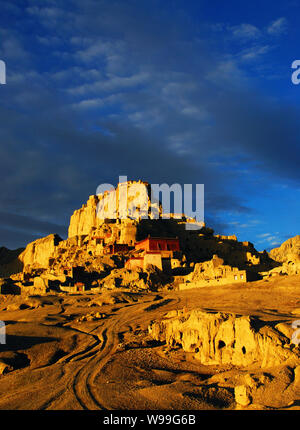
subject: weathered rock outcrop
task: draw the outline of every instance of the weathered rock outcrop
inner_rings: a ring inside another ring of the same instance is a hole
[[[289,261],[283,263],[269,271],[265,272],[262,272],[262,276],[265,278],[275,276],[281,275],[285,276],[300,275],[300,261],[298,262],[293,261]]]
[[[155,322],[149,326],[149,333],[157,340],[164,341],[170,346],[181,346],[185,351],[194,353],[195,357],[205,364],[212,365],[228,364],[240,366],[256,365],[260,367],[268,367],[281,364],[288,361],[299,363],[300,357],[299,348],[290,345],[290,339],[266,323],[252,317],[232,314],[205,312],[201,310],[194,310],[188,313],[181,311],[172,311],[167,314],[167,318],[159,322]]]
[[[34,266],[47,268],[49,264],[49,258],[54,254],[55,248],[62,239],[56,234],[53,234],[37,240],[28,244],[24,251],[20,254],[18,258],[23,264],[25,270],[27,265],[31,267]]]
[[[129,270],[124,268],[118,269],[113,269],[108,276],[99,281],[99,285],[104,289],[113,290],[117,288],[133,291],[145,290],[156,291],[160,287],[168,282],[169,277],[156,267],[149,265],[145,271],[139,268],[135,270]]]
[[[68,232],[68,236],[70,237],[84,235],[88,235],[91,231],[93,227],[97,228],[100,224],[100,219],[97,218],[97,212],[96,210],[99,199],[95,194],[94,196],[90,196],[86,204],[85,204],[79,209],[74,211],[74,212],[70,219],[70,223]]]
[[[300,265],[300,235],[298,235],[292,238],[291,238],[286,241],[279,247],[272,249],[269,254],[272,259],[279,262],[286,262],[286,263],[290,262],[299,263]]]
[[[236,267],[232,267],[228,265],[224,265],[224,260],[220,258],[215,254],[212,259],[208,261],[201,263],[196,263],[193,271],[186,278],[190,281],[195,282],[204,280],[209,279],[227,279],[232,282],[234,281],[234,276],[241,273],[244,275],[241,279],[239,275],[238,277],[239,282],[246,281],[246,277],[244,273],[237,268]]]
[[[100,194],[90,196],[87,202],[79,209],[75,211],[71,217],[69,226],[68,235],[70,237],[90,234],[92,230],[98,229],[103,223],[105,219],[125,219],[142,217],[150,215],[151,209],[153,214],[160,214],[160,205],[155,202],[151,202],[151,193],[149,184],[142,181],[130,181],[118,184],[115,190],[107,191]]]
[[[174,268],[173,275],[187,276],[183,283],[182,289],[210,285],[255,280],[257,273],[267,271],[280,264],[271,259],[266,252],[259,253],[250,242],[238,242],[235,235],[227,236],[215,235],[213,230],[183,214],[164,214],[161,203],[151,195],[151,185],[140,180],[120,183],[109,191],[98,189],[99,194],[90,196],[87,202],[71,216],[67,240],[63,240],[57,235],[53,234],[35,241],[27,245],[26,249],[5,267],[1,265],[1,247],[0,251],[0,276],[4,277],[21,275],[14,279],[22,286],[29,282],[33,283],[33,278],[42,275],[50,281],[53,274],[59,282],[61,274],[69,277],[67,281],[88,283],[89,288],[94,282],[102,285],[101,280],[109,275],[110,270],[123,268],[128,260],[140,257],[140,250],[135,249],[135,243],[148,237],[157,238],[178,238],[180,251],[175,255],[160,255],[154,263],[152,250],[145,250],[144,261],[146,268],[148,259],[154,264],[166,272]],[[114,288],[119,285],[118,277],[112,275],[106,282]],[[137,282],[143,288],[147,288],[154,283],[144,277]],[[135,289],[134,282],[123,281],[127,287],[132,284]],[[156,284],[167,285],[164,281],[159,280]],[[111,261],[105,261],[109,254]],[[125,272],[119,276],[127,276]],[[166,259],[163,266],[162,258]],[[194,266],[194,272],[190,273]]]

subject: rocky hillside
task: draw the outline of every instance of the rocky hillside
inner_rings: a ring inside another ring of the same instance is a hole
[[[281,364],[285,362],[299,362],[299,350],[293,348],[290,342],[290,333],[286,336],[281,330],[286,331],[285,324],[277,324],[275,329],[269,324],[254,317],[212,312],[206,312],[199,309],[188,312],[184,310],[170,311],[163,320],[154,322],[147,328],[155,340],[164,342],[171,347],[181,346],[184,351],[193,353],[195,358],[204,364],[228,364],[240,366],[254,365],[258,367],[268,367]]]
[[[113,219],[122,219],[130,217],[131,212],[135,212],[135,206],[140,206],[143,210],[138,214],[141,216],[146,215],[150,216],[150,212],[160,215],[161,211],[161,207],[159,202],[152,202],[150,198],[151,192],[148,183],[140,181],[129,181],[128,183],[120,184],[116,187],[115,193],[107,192],[96,195],[91,195],[86,203],[80,209],[76,210],[71,217],[69,226],[68,235],[70,237],[90,234],[93,230],[97,230],[102,223],[104,218]],[[124,191],[123,189],[126,184],[127,190],[127,198],[122,198]]]
[[[291,261],[292,262],[296,263],[300,263],[300,235],[298,235],[292,238],[291,238],[286,241],[279,247],[272,249],[269,254],[274,261],[282,262],[282,263]]]
[[[14,250],[10,250],[4,247],[0,247],[0,277],[9,277],[10,275],[18,273],[30,268],[39,267],[47,268],[49,265],[49,260],[56,248],[56,247],[62,239],[56,234],[50,234],[50,235],[34,241],[28,244],[25,249],[21,248]]]
[[[135,249],[135,243],[147,238],[173,238],[179,241],[179,250],[172,257],[168,254],[170,268],[174,269],[173,275],[185,275],[193,271],[199,274],[198,278],[217,277],[226,278],[232,267],[249,272],[251,280],[256,279],[260,272],[268,271],[282,264],[271,259],[267,252],[258,252],[250,241],[239,242],[235,235],[227,236],[215,234],[212,229],[182,214],[178,217],[171,213],[166,217],[159,202],[152,201],[148,183],[140,181],[131,181],[117,185],[115,191],[90,196],[86,204],[74,212],[70,219],[68,239],[63,240],[56,234],[52,234],[28,244],[25,249],[14,257],[0,274],[1,277],[24,273],[13,280],[20,282],[19,288],[23,287],[23,283],[34,283],[34,277],[42,275],[52,282],[55,276],[60,281],[63,276],[68,277],[68,282],[96,285],[114,269],[124,269],[126,262],[130,259],[138,259],[140,250]],[[118,198],[127,186],[127,197],[124,201]],[[223,261],[216,274],[215,268],[216,258]],[[117,282],[109,280],[109,284],[119,284]]]
[[[44,268],[48,267],[49,263],[49,259],[54,252],[56,247],[62,239],[56,234],[52,234],[37,240],[28,244],[25,249],[18,257],[18,258],[26,269],[26,266],[32,267],[35,265],[39,267],[44,267]]]

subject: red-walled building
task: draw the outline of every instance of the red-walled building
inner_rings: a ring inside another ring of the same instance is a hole
[[[170,260],[173,256],[174,252],[180,252],[180,247],[178,238],[159,238],[149,237],[141,241],[135,243],[135,250],[140,251],[139,256],[135,256],[126,261],[125,266],[126,268],[131,269],[138,268],[136,267],[145,268],[149,264],[155,265],[161,269],[165,268],[166,266],[170,266]]]
[[[105,253],[108,254],[124,253],[128,252],[130,248],[129,247],[127,244],[110,244],[105,247]]]
[[[154,252],[157,253],[157,252],[161,253],[162,257],[168,258],[173,256],[173,252],[177,252],[180,251],[180,246],[178,238],[153,238],[149,237],[141,241],[135,243],[135,250],[143,250],[148,253]]]

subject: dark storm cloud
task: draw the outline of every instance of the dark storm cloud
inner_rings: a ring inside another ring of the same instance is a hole
[[[246,92],[234,92],[229,99],[222,97],[216,99],[214,111],[217,126],[214,130],[213,135],[214,140],[222,139],[228,142],[232,151],[240,151],[245,153],[261,167],[270,171],[275,175],[287,180],[294,180],[299,181],[300,177],[299,165],[300,157],[300,134],[299,119],[300,111],[298,108],[285,106],[273,100],[271,101],[262,98],[257,95],[250,94]],[[221,107],[226,105],[226,109]]]
[[[10,249],[25,248],[26,244],[27,244],[39,238],[40,237],[33,234],[33,235],[24,231],[20,232],[15,229],[11,230],[0,226],[0,233],[1,241],[5,247],[6,247]]]
[[[66,230],[65,226],[55,224],[50,222],[32,218],[27,216],[10,213],[0,212],[0,236],[7,247],[14,248],[19,247],[22,243],[26,244],[38,238],[49,234],[50,233],[56,233],[64,237],[66,236]]]
[[[35,233],[46,233],[49,231],[54,231],[52,233],[65,234],[65,230],[64,226],[59,225],[46,221],[38,220],[27,216],[14,214],[10,213],[0,212],[0,222],[1,226],[4,226],[11,229],[15,228],[19,230],[25,230],[31,231]]]
[[[170,15],[156,1],[147,6],[135,1],[73,1],[65,2],[45,1],[29,2],[22,21],[27,28],[34,27],[35,32],[30,36],[8,29],[2,31],[3,41],[0,45],[0,56],[11,60],[7,86],[0,89],[3,97],[0,106],[0,154],[2,223],[16,232],[1,229],[0,246],[11,236],[11,242],[18,243],[37,234],[62,233],[62,225],[67,226],[71,213],[92,195],[100,183],[116,183],[119,175],[128,175],[129,180],[141,178],[153,183],[205,183],[206,209],[210,221],[213,214],[228,210],[243,213],[249,212],[246,199],[234,195],[241,180],[239,165],[234,163],[235,159],[254,160],[258,166],[289,179],[299,179],[297,167],[300,159],[298,113],[294,109],[278,108],[261,95],[246,91],[249,81],[236,62],[227,56],[211,48],[211,40],[193,36],[194,29],[186,15],[175,12]],[[221,232],[226,229],[226,223],[216,221],[211,223]],[[29,49],[27,37],[35,46]]]

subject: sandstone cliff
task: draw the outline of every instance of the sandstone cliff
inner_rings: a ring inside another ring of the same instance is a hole
[[[47,268],[49,265],[49,258],[54,254],[55,248],[62,239],[56,234],[53,234],[37,240],[28,244],[24,251],[20,254],[18,258],[22,263],[26,271],[26,266],[31,266],[29,267],[35,266]]]
[[[180,246],[180,252],[168,264],[173,268],[177,267],[173,274],[184,276],[193,271],[190,277],[192,281],[210,278],[224,278],[233,275],[233,270],[247,270],[247,280],[257,279],[252,275],[269,270],[281,264],[271,260],[267,252],[259,253],[250,242],[239,242],[236,236],[215,235],[213,230],[182,214],[164,214],[160,202],[152,198],[150,184],[140,181],[130,181],[119,184],[114,190],[100,192],[96,195],[91,195],[86,203],[71,215],[67,240],[63,240],[58,236],[53,234],[35,241],[27,245],[26,249],[3,271],[0,266],[0,276],[9,276],[23,271],[26,275],[22,281],[28,282],[28,275],[40,276],[42,268],[46,272],[59,276],[66,273],[76,282],[71,269],[79,266],[87,273],[95,272],[95,281],[107,274],[108,268],[113,269],[124,267],[125,262],[131,257],[136,257],[134,247],[136,242],[148,237],[173,238],[178,238]],[[106,253],[111,253],[115,258],[107,265],[103,259]],[[125,247],[114,248],[114,245],[125,245]],[[242,278],[246,280],[243,274],[239,274]],[[122,255],[117,255],[120,250]],[[125,192],[127,198],[123,198]],[[80,279],[83,283],[86,279]]]
[[[299,362],[299,348],[293,348],[290,344],[290,339],[269,325],[252,317],[232,314],[205,312],[201,310],[194,310],[188,313],[181,311],[171,311],[166,318],[149,326],[149,333],[157,340],[164,341],[170,346],[181,346],[185,351],[194,353],[195,358],[199,359],[204,364],[228,364],[242,366],[255,365],[259,367],[268,367],[288,362]]]
[[[96,230],[103,223],[105,219],[117,220],[134,218],[135,219],[150,215],[150,211],[157,216],[161,213],[161,208],[159,202],[152,202],[150,197],[151,193],[150,188],[148,183],[140,181],[129,181],[125,183],[118,184],[114,192],[106,192],[96,195],[90,196],[87,202],[79,209],[75,211],[71,217],[69,226],[68,235],[70,237],[90,234],[92,230]],[[126,198],[123,197],[126,191]]]
[[[83,235],[88,235],[91,231],[93,227],[97,228],[100,224],[100,220],[97,216],[97,212],[96,211],[99,200],[95,194],[94,196],[90,196],[86,204],[85,204],[79,209],[74,211],[74,212],[70,219],[70,223],[68,233],[68,237],[78,236]]]
[[[291,238],[286,241],[279,247],[272,249],[269,254],[271,258],[279,262],[289,262],[300,263],[300,235],[298,235],[292,238]]]

